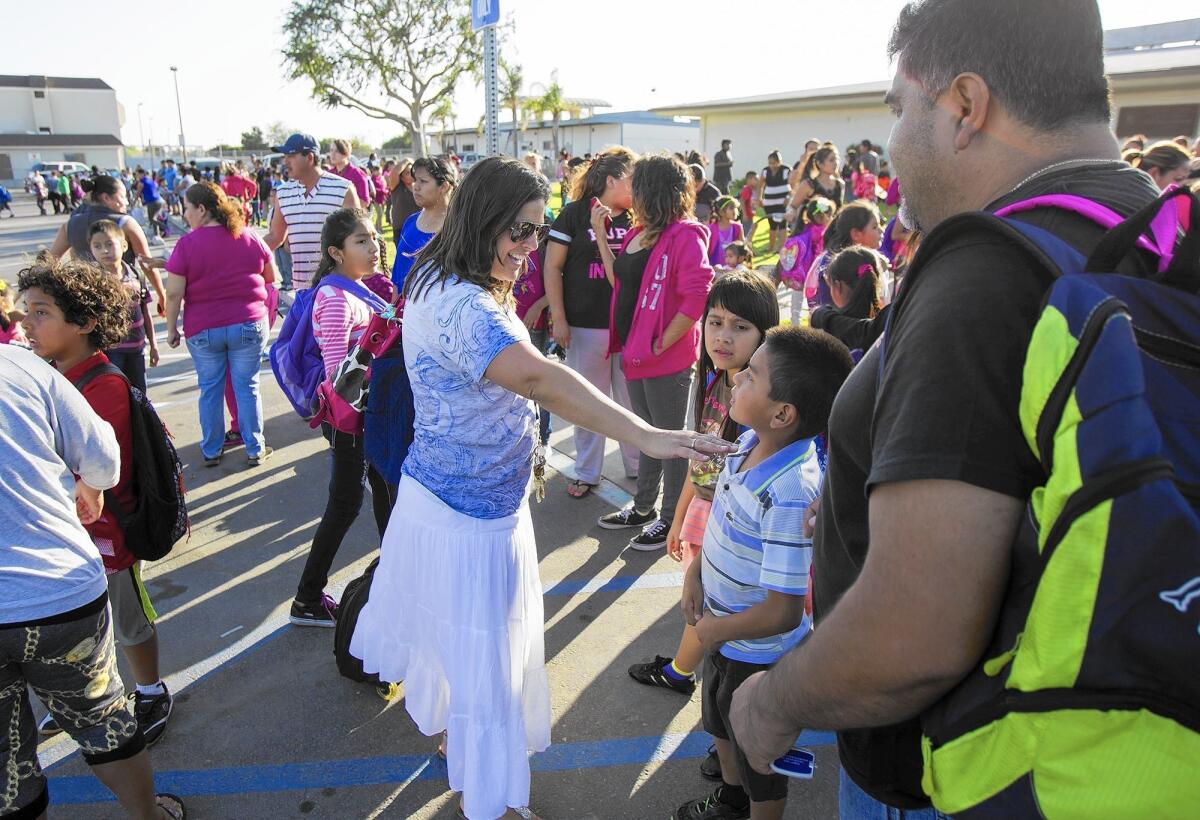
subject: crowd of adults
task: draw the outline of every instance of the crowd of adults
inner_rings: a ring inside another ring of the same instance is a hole
[[[277,167],[257,160],[206,170],[165,161],[155,172],[30,180],[33,193],[70,214],[46,254],[20,274],[28,315],[6,304],[0,331],[19,321],[33,354],[0,344],[0,438],[15,454],[0,466],[0,579],[17,593],[0,602],[0,714],[11,715],[0,817],[41,817],[47,803],[26,687],[31,687],[132,817],[184,817],[179,797],[154,794],[145,746],[163,736],[172,701],[154,666],[127,705],[115,670],[112,632],[154,618],[134,564],[117,570],[96,552],[108,487],[129,486],[128,442],[80,380],[130,328],[154,289],[171,347],[185,340],[198,377],[201,459],[212,468],[240,444],[251,469],[269,459],[258,373],[277,314],[318,351],[331,476],[328,502],[290,609],[292,624],[335,628],[342,614],[325,585],[369,481],[381,549],[348,651],[386,685],[404,681],[406,711],[438,747],[466,818],[531,817],[529,753],[549,746],[552,714],[543,654],[542,591],[529,495],[543,496],[549,415],[574,424],[575,472],[555,503],[576,504],[601,485],[607,439],[618,442],[624,475],[637,481],[631,503],[596,520],[596,527],[630,531],[629,549],[667,552],[685,565],[679,649],[628,670],[637,683],[691,696],[700,682],[704,727],[716,741],[700,772],[720,784],[674,812],[676,820],[783,817],[789,784],[782,761],[805,728],[837,732],[841,818],[1188,816],[1195,808],[1200,652],[1186,603],[1165,607],[1197,581],[1155,573],[1200,561],[1200,544],[1148,533],[1136,587],[1157,608],[1152,632],[1092,562],[1066,580],[1102,588],[1047,629],[1030,611],[1051,551],[1036,519],[1054,473],[1028,420],[1029,351],[1050,284],[1044,258],[968,212],[1001,213],[1087,257],[1125,217],[1146,215],[1140,249],[1110,262],[1118,274],[1176,288],[1170,300],[1200,315],[1200,262],[1192,236],[1200,236],[1197,143],[1113,137],[1096,0],[919,0],[901,10],[888,48],[898,67],[886,101],[897,118],[885,149],[868,139],[845,150],[815,137],[787,158],[781,149],[747,169],[726,139],[714,156],[643,154],[615,145],[586,158],[559,157],[560,208],[538,157],[484,159],[464,174],[453,157],[356,161],[348,142],[291,134]],[[335,411],[339,379],[378,319],[403,316],[402,349],[374,361],[369,400],[387,405],[375,423]],[[1172,526],[1200,534],[1195,495],[1200,466],[1183,460],[1172,465],[1182,493]],[[1194,454],[1200,396],[1183,392],[1184,443],[1146,432],[1147,452],[1169,445]],[[155,258],[135,205],[156,237],[175,213],[188,227],[166,260]],[[1195,335],[1155,358],[1167,367],[1194,361]],[[1079,644],[1070,674],[1042,670],[1070,640]],[[1083,490],[1055,502],[1054,515],[1085,502]],[[755,269],[755,239],[779,259]],[[1153,758],[1129,783],[1132,752]],[[1092,620],[1107,633],[1061,637]],[[1135,663],[1136,686],[1108,670]],[[1085,541],[1103,557],[1106,530]],[[1112,499],[1135,491],[1125,483],[1105,488]],[[1113,503],[1114,528],[1134,515]],[[1057,447],[1059,460],[1092,443]]]

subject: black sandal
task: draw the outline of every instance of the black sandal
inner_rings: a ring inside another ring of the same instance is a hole
[[[182,800],[176,795],[169,793],[159,793],[155,795],[156,805],[162,809],[170,820],[186,820],[187,816],[186,808]]]

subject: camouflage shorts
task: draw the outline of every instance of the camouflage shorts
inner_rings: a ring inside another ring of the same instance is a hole
[[[0,817],[37,817],[46,800],[46,782],[37,759],[37,729],[28,693],[29,688],[42,700],[61,728],[79,744],[85,761],[93,765],[127,759],[145,747],[137,722],[130,709],[117,668],[109,605],[105,598],[98,610],[92,604],[68,615],[71,619],[57,618],[51,623],[0,627],[0,811]]]

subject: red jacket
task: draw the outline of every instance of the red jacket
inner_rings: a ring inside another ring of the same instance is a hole
[[[617,338],[614,319],[620,282],[614,282],[610,313],[610,352],[622,352],[622,366],[627,379],[645,379],[679,372],[693,366],[699,357],[702,330],[699,326],[713,279],[713,270],[708,259],[709,232],[707,227],[691,219],[671,223],[660,236],[649,254],[630,330],[623,350]],[[681,313],[697,321],[672,347],[659,354],[653,353],[653,347],[663,335],[671,320]],[[621,253],[641,231],[640,227],[627,232],[621,248]]]
[[[131,511],[135,503],[131,477],[132,454],[131,399],[128,385],[124,379],[116,375],[104,375],[96,378],[84,387],[82,394],[94,411],[113,428],[120,450],[120,479],[112,491],[124,511]],[[85,527],[100,551],[106,572],[111,574],[127,568],[136,562],[136,558],[126,549],[124,534],[107,504],[99,520]],[[75,382],[94,367],[110,362],[103,352],[98,352],[63,374],[70,381]]]

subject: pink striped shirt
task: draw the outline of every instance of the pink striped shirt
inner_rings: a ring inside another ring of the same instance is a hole
[[[353,294],[329,285],[321,285],[314,299],[312,318],[313,334],[321,350],[327,380],[331,379],[334,372],[367,327],[371,316],[371,311],[367,304]]]

